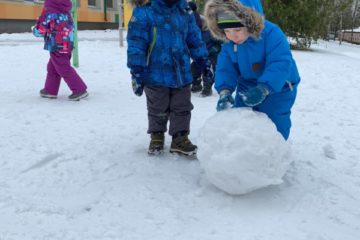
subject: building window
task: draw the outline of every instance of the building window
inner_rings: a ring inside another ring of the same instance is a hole
[[[113,8],[113,0],[107,0],[106,3],[106,7],[109,8]]]
[[[88,0],[88,6],[96,7],[96,0]]]

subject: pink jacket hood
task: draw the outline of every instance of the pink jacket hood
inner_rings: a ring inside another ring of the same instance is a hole
[[[45,5],[46,12],[51,13],[69,13],[72,7],[72,2],[69,0],[45,0]]]

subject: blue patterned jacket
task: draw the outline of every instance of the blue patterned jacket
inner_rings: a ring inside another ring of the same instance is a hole
[[[152,0],[147,4],[142,6],[138,6],[134,9],[132,17],[129,23],[127,38],[128,47],[127,54],[127,65],[131,69],[140,67],[144,69],[145,80],[144,85],[162,86],[174,88],[179,88],[189,84],[193,81],[190,68],[190,57],[197,61],[201,61],[201,59],[207,59],[208,53],[205,45],[202,39],[200,30],[196,24],[195,19],[185,0],[181,0],[171,7],[167,5],[161,0]]]

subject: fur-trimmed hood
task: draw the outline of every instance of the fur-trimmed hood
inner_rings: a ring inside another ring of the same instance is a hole
[[[256,39],[259,39],[262,31],[264,27],[264,18],[257,12],[243,5],[237,0],[209,0],[206,4],[204,13],[207,25],[213,36],[218,39],[224,41],[228,41],[225,34],[223,30],[218,27],[217,22],[218,17],[218,13],[223,12],[228,12],[238,17],[243,25],[247,27],[250,35]]]

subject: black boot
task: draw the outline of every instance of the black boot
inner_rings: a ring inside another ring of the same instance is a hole
[[[203,89],[201,93],[201,96],[204,97],[211,96],[212,94],[212,88],[213,82],[205,82],[204,81],[203,86],[204,84]]]
[[[41,89],[40,92],[40,96],[44,98],[55,99],[57,98],[57,96],[52,94],[47,93],[45,90],[46,89]]]
[[[83,92],[75,94],[74,93],[69,96],[68,97],[69,100],[74,101],[79,101],[81,99],[88,97],[88,95],[89,95],[87,91],[83,91]]]
[[[162,132],[154,132],[156,133],[151,133],[151,139],[148,150],[148,154],[151,155],[158,155],[163,153],[164,147],[164,138],[165,140],[164,133]]]
[[[171,144],[170,151],[172,153],[179,153],[187,156],[191,156],[196,155],[197,150],[197,146],[191,143],[191,142],[188,138],[188,132],[186,131],[184,132],[180,132],[174,135],[173,136]]]
[[[201,77],[194,79],[192,84],[191,91],[191,92],[196,93],[196,92],[200,92],[202,89],[201,81],[202,81]]]

